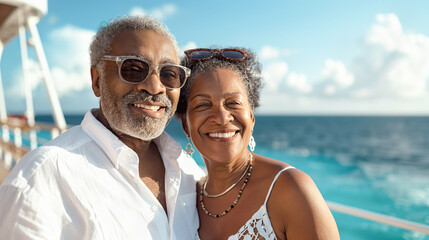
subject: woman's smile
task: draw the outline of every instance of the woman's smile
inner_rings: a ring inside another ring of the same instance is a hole
[[[225,131],[210,132],[205,135],[209,136],[212,140],[217,141],[233,141],[239,132],[239,130],[229,130]]]

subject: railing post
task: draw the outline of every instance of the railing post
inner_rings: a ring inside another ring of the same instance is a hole
[[[13,132],[14,136],[14,143],[17,148],[21,148],[22,146],[22,137],[21,133],[22,133],[21,129],[19,127],[15,127]]]
[[[4,123],[5,122],[7,121],[7,113],[5,101],[5,96],[3,88],[1,72],[1,68],[0,71],[0,121]],[[10,138],[9,131],[9,127],[2,124],[1,138],[5,143],[9,142]],[[8,153],[4,151],[0,147],[0,160],[2,157],[6,164],[6,160],[10,158],[10,155],[8,158]],[[1,59],[4,46],[2,41],[0,41],[0,68],[1,66]]]
[[[40,38],[36,25],[36,19],[33,17],[29,17],[27,20],[27,25],[31,35],[36,53],[42,72],[45,85],[50,101],[52,109],[53,116],[56,124],[58,128],[62,131],[66,129],[67,127],[65,120],[57,94],[55,90],[54,86],[49,69]]]
[[[29,79],[27,71],[28,69],[28,59],[27,42],[25,26],[24,13],[22,9],[19,16],[19,34],[21,53],[22,67],[23,71],[24,87],[26,103],[26,117],[27,123],[31,129],[29,133],[30,143],[30,149],[35,149],[37,146],[37,137],[36,132],[32,129],[35,123],[35,119],[33,103],[32,90],[31,82]]]
[[[53,139],[57,137],[58,135],[59,137],[60,132],[58,128],[52,128],[51,133],[51,139]]]

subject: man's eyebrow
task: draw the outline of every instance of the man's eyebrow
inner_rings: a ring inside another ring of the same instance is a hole
[[[146,60],[147,59],[147,55],[142,54],[138,54],[130,53],[132,54],[127,54],[124,56],[136,57],[141,58]]]
[[[177,64],[175,60],[176,59],[174,59],[167,57],[162,57],[159,63],[160,64],[167,64],[165,63],[172,64]],[[140,54],[129,54],[126,56],[131,56],[141,58],[147,61],[152,62],[149,59],[151,58],[147,55],[139,53]]]
[[[167,64],[165,63],[172,64],[177,64],[175,60],[176,59],[173,59],[168,57],[164,57],[162,58],[161,59],[160,64]]]
[[[127,56],[141,58],[147,61],[152,62],[149,59],[151,58],[148,55],[140,53],[136,54],[137,53],[129,53],[131,54],[126,54],[123,56]],[[174,59],[167,57],[162,57],[160,61],[160,64],[164,64],[166,63],[173,64],[177,64],[175,60],[176,59]]]

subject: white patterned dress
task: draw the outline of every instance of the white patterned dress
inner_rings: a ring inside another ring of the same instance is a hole
[[[290,166],[285,168],[278,172],[273,181],[268,192],[264,203],[245,224],[241,227],[237,233],[229,237],[228,240],[252,240],[257,239],[274,240],[278,239],[277,238],[268,215],[267,206],[266,205],[273,187],[276,181],[282,172],[288,169],[291,169],[295,167]],[[196,239],[200,239],[197,235]]]

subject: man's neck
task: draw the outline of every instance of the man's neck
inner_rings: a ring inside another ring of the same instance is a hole
[[[136,138],[128,135],[115,132],[110,126],[106,119],[103,115],[102,111],[99,111],[96,117],[104,126],[117,136],[119,140],[120,140],[137,154],[139,159],[139,174],[140,178],[158,200],[164,209],[167,214],[166,200],[165,195],[165,186],[164,182],[165,176],[165,169],[163,161],[160,153],[154,141],[147,141]]]
[[[165,193],[165,167],[160,153],[155,143],[152,141],[149,145],[146,151],[135,151],[139,157],[139,174],[141,179],[144,183],[151,191],[158,200],[164,209],[167,214],[166,200]]]

